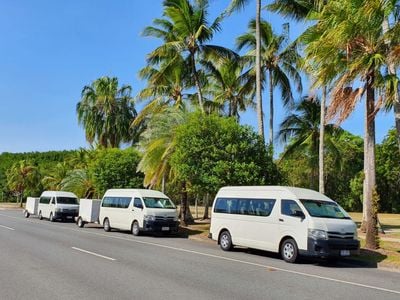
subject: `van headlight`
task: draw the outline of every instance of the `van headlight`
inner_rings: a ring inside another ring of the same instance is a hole
[[[354,234],[353,239],[358,240],[358,234],[357,227],[354,232]]]
[[[153,215],[145,215],[144,218],[145,221],[155,221],[155,216]]]
[[[63,212],[63,209],[61,208],[57,208],[56,207],[55,212]]]
[[[178,217],[179,216],[174,216],[174,220],[175,222],[179,220]]]
[[[314,239],[327,240],[328,238],[327,232],[323,230],[313,229],[308,229],[308,236]]]

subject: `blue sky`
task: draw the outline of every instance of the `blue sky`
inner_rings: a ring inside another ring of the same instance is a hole
[[[137,73],[145,64],[145,56],[159,44],[158,40],[140,36],[144,26],[151,25],[152,19],[162,16],[162,0],[76,0],[62,1],[40,0],[1,0],[0,5],[0,152],[20,152],[74,149],[88,146],[85,140],[83,128],[78,126],[75,110],[83,86],[102,76],[117,76],[122,84],[131,84],[135,95],[145,84],[138,79]],[[248,20],[254,16],[255,5],[252,1],[244,11],[233,16],[223,22],[222,31],[215,36],[213,43],[229,47],[234,47],[235,38],[246,31]],[[363,106],[359,105],[356,110],[342,126],[357,135],[363,135]],[[377,142],[381,141],[388,129],[394,125],[393,113],[380,113],[377,120]],[[262,17],[271,22],[278,34],[285,20],[264,10]],[[218,15],[228,4],[229,0],[213,0],[210,7],[210,17]],[[250,110],[242,115],[242,123],[249,124],[257,128],[255,111]],[[279,102],[279,94],[276,93],[276,110],[275,130],[285,114]],[[304,24],[291,24],[291,36],[295,38],[304,28]],[[268,114],[265,96],[265,114]],[[308,92],[308,87],[304,86],[304,92]]]

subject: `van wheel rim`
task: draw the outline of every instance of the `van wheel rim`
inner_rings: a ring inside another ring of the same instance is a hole
[[[286,243],[284,246],[283,253],[284,251],[284,255],[287,259],[291,259],[293,257],[294,253],[294,248],[292,244],[290,243]]]
[[[224,235],[221,236],[221,240],[220,242],[223,248],[227,248],[229,244],[229,240],[228,236],[224,234]]]
[[[135,222],[133,225],[133,230],[134,234],[137,234],[139,230],[138,224]]]

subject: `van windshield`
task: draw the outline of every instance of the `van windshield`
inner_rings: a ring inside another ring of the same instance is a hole
[[[78,203],[77,198],[69,197],[57,197],[57,204],[74,204],[78,205]]]
[[[343,208],[340,207],[337,203],[320,200],[299,199],[312,217],[326,218],[343,219],[351,219],[349,215],[345,212]]]
[[[170,199],[166,198],[145,197],[144,197],[143,199],[144,203],[147,208],[152,208],[171,209],[175,209],[175,206]]]

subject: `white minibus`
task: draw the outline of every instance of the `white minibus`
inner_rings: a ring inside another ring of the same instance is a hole
[[[74,219],[78,215],[79,207],[78,199],[76,195],[70,192],[56,191],[44,191],[41,195],[39,200],[38,209],[38,216],[41,221],[44,217],[48,219],[52,222],[58,219],[64,220],[69,218]]]
[[[288,262],[295,262],[299,255],[325,257],[341,257],[359,254],[359,242],[357,236],[357,227],[348,214],[334,201],[322,194],[315,191],[301,188],[277,186],[239,186],[237,187],[224,187],[220,189],[215,198],[212,209],[210,237],[218,242],[221,248],[226,251],[235,246],[241,246],[280,253],[283,259]]]
[[[179,224],[178,219],[178,215],[176,207],[172,201],[165,195],[161,192],[153,190],[141,189],[111,189],[106,191],[101,203],[99,218],[100,223],[103,225],[105,231],[109,231],[113,228],[123,230],[130,230],[132,234],[137,236],[143,231],[169,233],[177,233]]]

